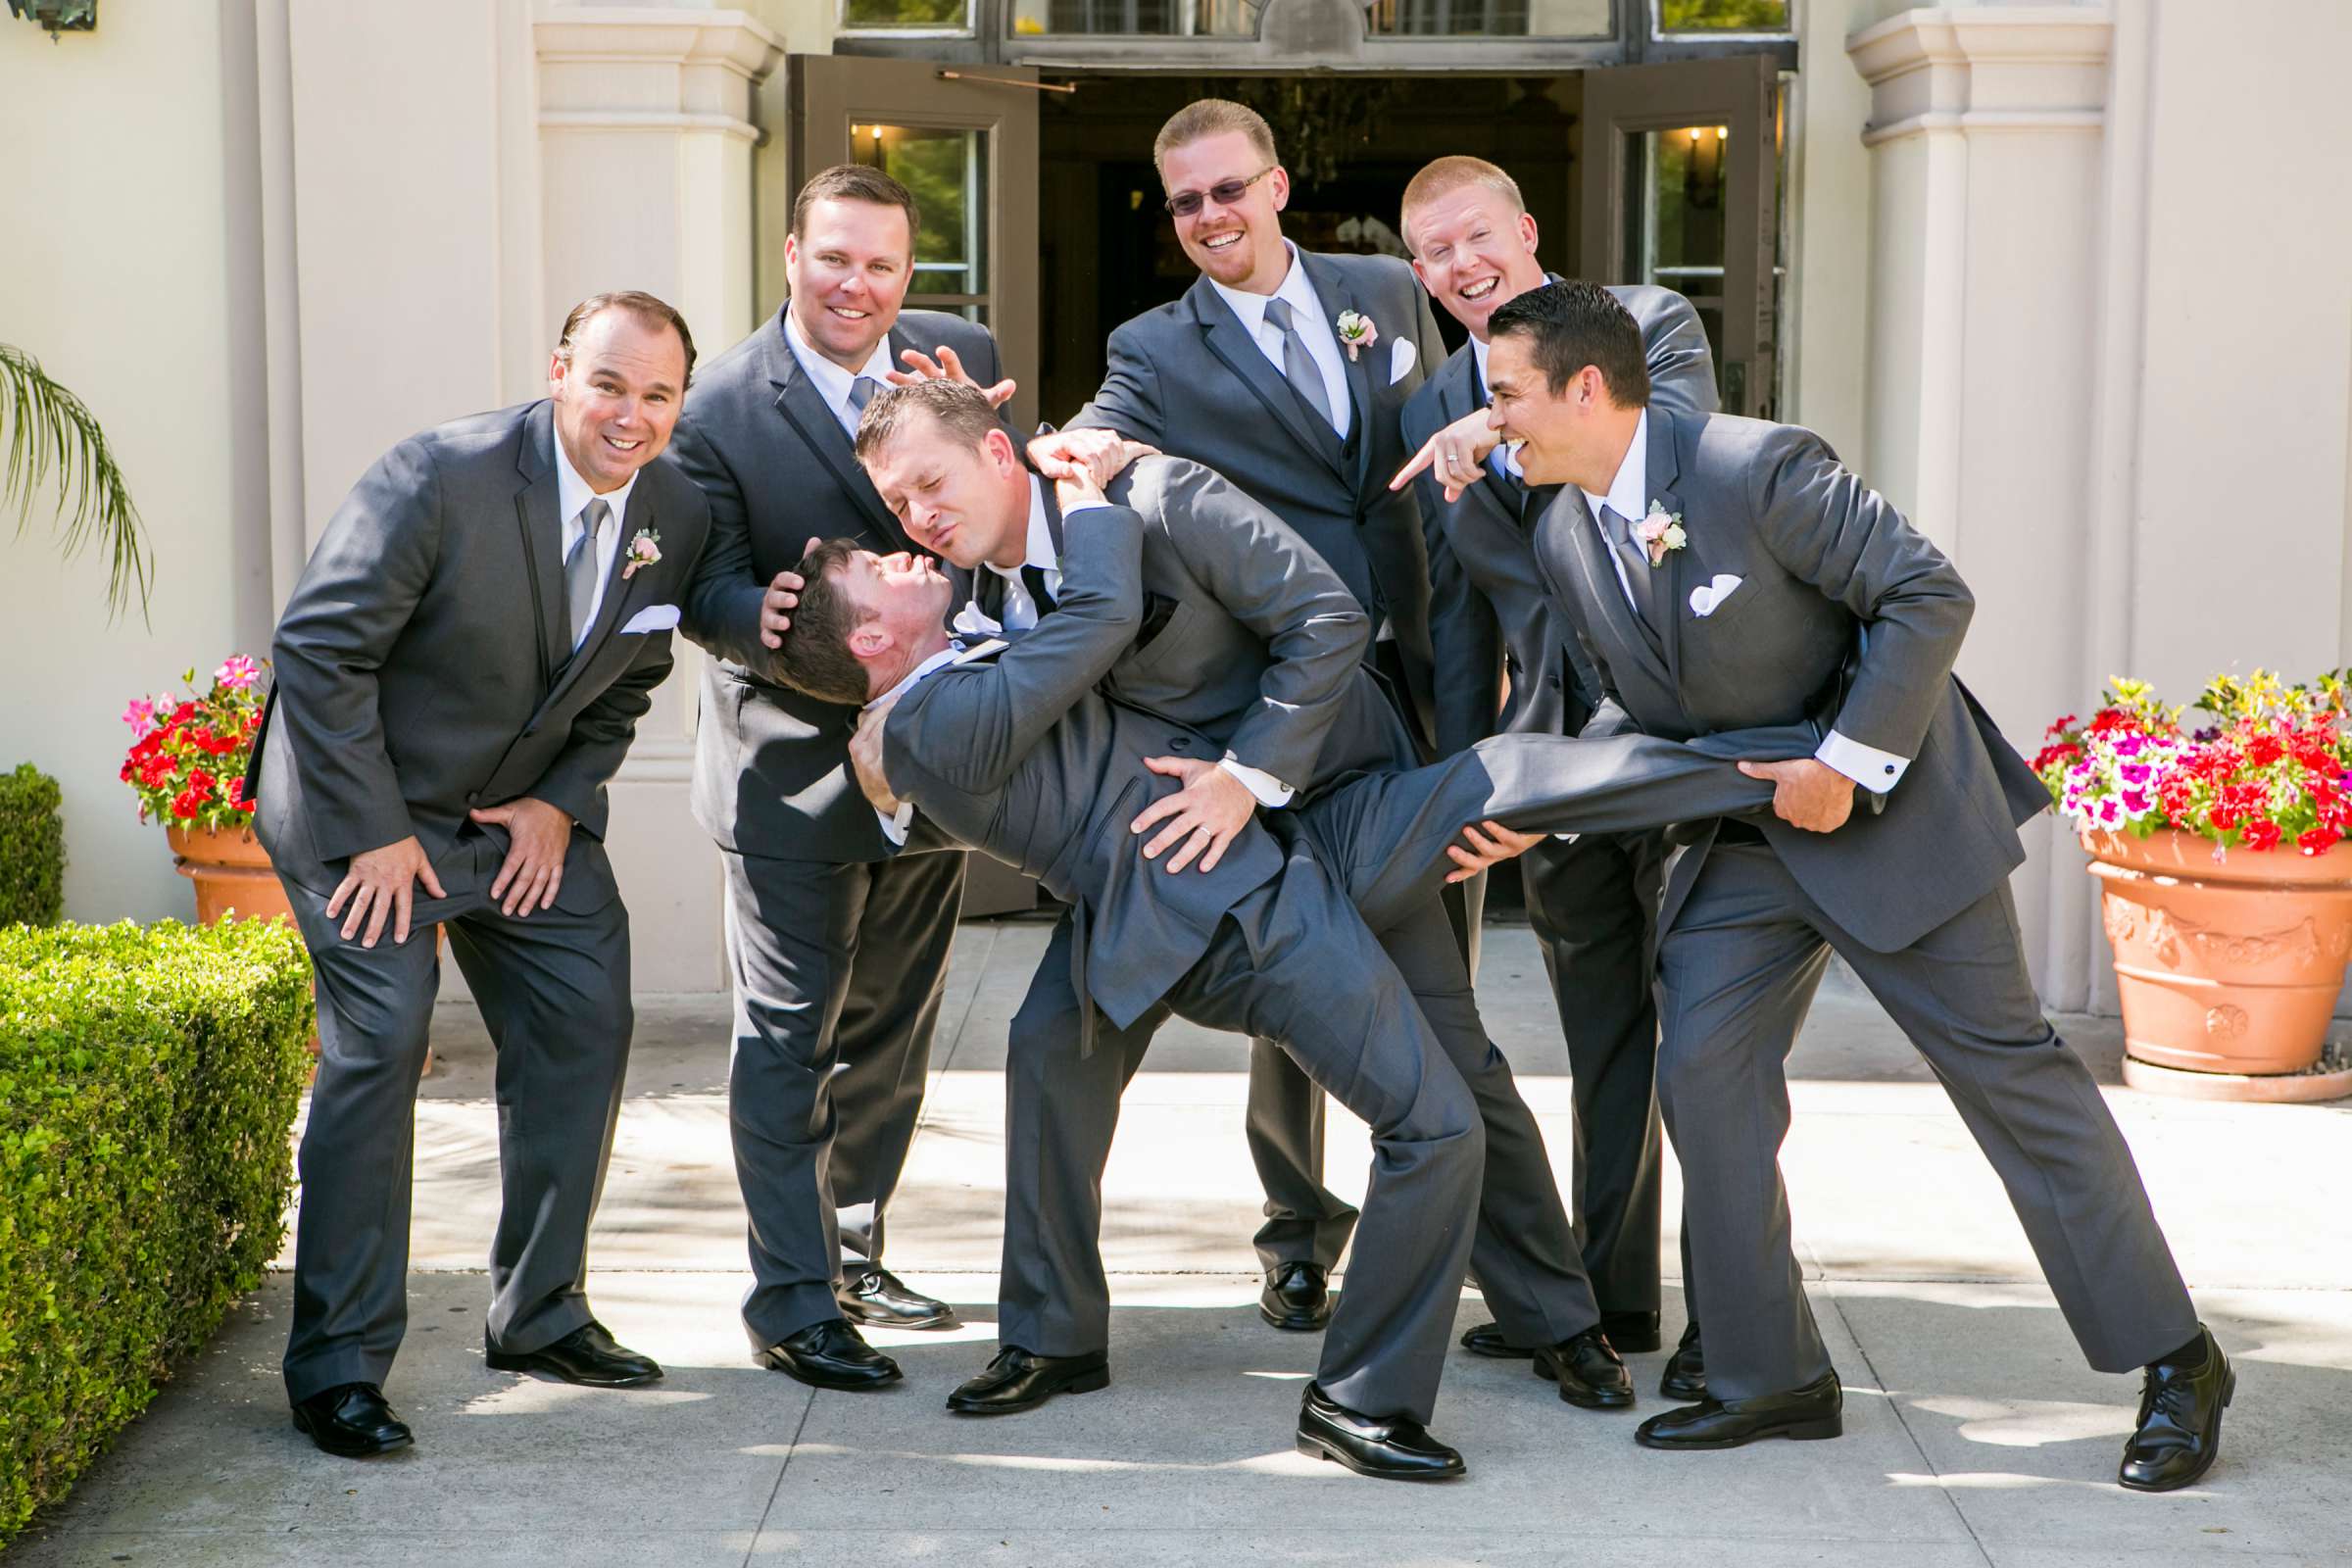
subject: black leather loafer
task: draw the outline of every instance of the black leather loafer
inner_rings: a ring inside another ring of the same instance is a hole
[[[1669,1358],[1660,1380],[1659,1390],[1662,1397],[1694,1403],[1707,1397],[1707,1386],[1699,1324],[1692,1322],[1686,1327],[1676,1349]]]
[[[529,1352],[508,1352],[489,1346],[485,1361],[492,1370],[538,1374],[572,1384],[591,1387],[626,1388],[658,1381],[663,1375],[661,1367],[651,1358],[617,1345],[604,1327],[594,1320],[548,1346]]]
[[[1598,1326],[1611,1346],[1622,1354],[1650,1353],[1661,1348],[1660,1315],[1657,1311],[1635,1312],[1611,1312],[1603,1311]]]
[[[1532,1348],[1513,1346],[1506,1341],[1498,1323],[1490,1322],[1473,1327],[1462,1334],[1459,1340],[1461,1347],[1474,1354],[1489,1358],[1527,1359],[1536,1353]]]
[[[844,1317],[864,1325],[909,1330],[946,1330],[957,1327],[956,1315],[947,1303],[912,1291],[888,1270],[869,1263],[845,1277],[833,1293]]]
[[[1832,1439],[1842,1435],[1841,1389],[1834,1370],[1815,1382],[1788,1393],[1728,1401],[1708,1399],[1651,1417],[1637,1430],[1636,1440],[1642,1446],[1661,1449],[1715,1449],[1737,1447],[1765,1438],[1786,1437],[1799,1442]]]
[[[1635,1404],[1635,1393],[1628,1370],[1602,1331],[1596,1326],[1552,1347],[1539,1348],[1532,1354],[1535,1374],[1557,1382],[1560,1397],[1571,1404],[1590,1409],[1629,1409]]]
[[[1467,1473],[1459,1452],[1434,1439],[1419,1423],[1403,1418],[1374,1419],[1349,1410],[1325,1396],[1317,1384],[1310,1382],[1304,1391],[1296,1441],[1298,1452],[1336,1462],[1358,1474],[1385,1480],[1433,1481],[1455,1479]]]
[[[847,1392],[864,1392],[899,1381],[903,1373],[894,1359],[870,1348],[852,1324],[840,1319],[827,1319],[807,1327],[756,1354],[757,1363],[814,1387]]]
[[[291,1406],[292,1425],[327,1453],[344,1457],[370,1457],[408,1447],[415,1442],[411,1429],[396,1416],[376,1385],[352,1382],[326,1390]]]
[[[1109,1386],[1106,1352],[1100,1350],[1073,1356],[1040,1356],[1015,1346],[1005,1346],[983,1372],[960,1385],[946,1400],[949,1411],[969,1415],[1006,1414],[1032,1409],[1057,1395],[1096,1392]]]
[[[2223,1411],[2234,1397],[2235,1372],[2209,1330],[2199,1327],[2204,1360],[2193,1368],[2163,1361],[2146,1367],[2136,1428],[2128,1442],[2119,1475],[2121,1486],[2133,1491],[2162,1492],[2184,1488],[2201,1478],[2218,1458]]]
[[[1333,1312],[1327,1270],[1309,1261],[1281,1263],[1268,1272],[1258,1306],[1266,1323],[1280,1330],[1299,1332],[1319,1331],[1327,1325]]]

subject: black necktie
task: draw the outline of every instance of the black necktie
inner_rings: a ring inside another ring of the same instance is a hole
[[[1057,604],[1047,587],[1045,570],[1037,564],[1025,563],[1020,569],[1021,579],[1034,604],[1040,618],[1054,612]]]

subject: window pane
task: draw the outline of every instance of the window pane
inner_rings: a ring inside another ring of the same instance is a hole
[[[851,127],[855,161],[884,171],[905,184],[914,196],[920,220],[907,302],[951,309],[989,291],[987,264],[987,131],[860,123]]]
[[[858,30],[904,28],[969,28],[968,0],[842,0],[840,13],[842,28]]]
[[[1368,30],[1375,36],[1548,37],[1579,38],[1607,37],[1614,33],[1610,0],[1374,0],[1369,13]]]
[[[1720,371],[1723,356],[1728,126],[1706,125],[1627,133],[1626,275],[1685,294],[1699,316]]]
[[[1790,31],[1790,0],[1653,0],[1659,32],[1718,32],[1785,34]]]
[[[1075,34],[1128,34],[1152,36],[1253,36],[1258,6],[1250,0],[1014,0],[1010,24],[1015,35]]]

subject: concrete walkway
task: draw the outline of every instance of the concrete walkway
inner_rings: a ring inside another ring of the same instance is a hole
[[[1440,1489],[1380,1486],[1294,1454],[1289,1430],[1317,1342],[1265,1330],[1253,1312],[1255,1187],[1240,1135],[1244,1056],[1239,1041],[1172,1029],[1130,1093],[1110,1172],[1104,1246],[1117,1301],[1111,1390],[990,1423],[949,1417],[941,1399],[993,1352],[1005,1023],[1046,937],[1037,923],[967,926],[959,943],[926,1119],[895,1215],[891,1263],[913,1282],[961,1305],[968,1325],[953,1335],[876,1335],[906,1366],[906,1384],[879,1396],[823,1395],[750,1365],[734,1309],[748,1279],[724,1116],[725,1008],[710,999],[647,1000],[595,1250],[594,1302],[620,1339],[661,1358],[670,1375],[650,1392],[592,1392],[488,1372],[481,1361],[482,1263],[497,1194],[489,1048],[469,1008],[444,1008],[439,1069],[419,1107],[411,1335],[388,1392],[420,1436],[416,1450],[366,1465],[326,1458],[289,1429],[276,1373],[290,1293],[277,1274],[8,1560],[26,1568],[88,1564],[726,1565],[783,1562],[1009,1564],[1678,1564],[2125,1565],[2201,1554],[2284,1563],[2352,1562],[2352,1204],[2346,1200],[2352,1107],[2209,1107],[2109,1089],[2183,1267],[2241,1375],[2223,1462],[2201,1488],[2160,1498],[2126,1494],[2111,1480],[2138,1384],[2084,1370],[1993,1178],[1935,1084],[1872,1002],[1834,977],[1792,1062],[1797,1124],[1784,1157],[1815,1307],[1849,1394],[1843,1441],[1670,1457],[1632,1445],[1637,1419],[1572,1410],[1521,1364],[1454,1357],[1434,1428],[1468,1456],[1469,1480]],[[1565,1158],[1566,1062],[1535,948],[1523,929],[1493,932],[1481,987],[1491,1026]],[[1333,1186],[1360,1194],[1367,1151],[1360,1127],[1334,1113]],[[2069,1033],[2112,1087],[2119,1035],[2113,1023],[2068,1019]],[[1646,1414],[1663,1356],[1632,1357]]]

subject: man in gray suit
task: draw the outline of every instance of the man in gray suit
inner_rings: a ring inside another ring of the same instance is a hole
[[[1216,755],[1197,778],[1240,774],[1267,808],[1278,811],[1351,774],[1410,766],[1412,741],[1360,658],[1365,618],[1341,581],[1277,518],[1200,464],[1153,454],[1127,465],[1112,457],[1107,499],[1140,520],[1140,629],[1102,682],[1113,702],[1188,729],[1173,745],[1203,737]],[[1073,973],[1082,922],[1078,907],[1064,913],[1012,1025],[1006,1091],[1006,1210],[997,1359],[948,1400],[961,1414],[1000,1414],[1028,1408],[1105,1370],[1111,1312],[1100,1255],[1101,1181],[1121,1096],[1168,1008],[1156,1004],[1124,1028],[1101,1023]],[[1570,1401],[1603,1409],[1632,1403],[1630,1380],[1605,1341],[1539,1130],[1479,1021],[1466,964],[1434,899],[1375,932],[1475,1096],[1489,1150],[1481,1186],[1482,1224],[1510,1250],[1475,1265]],[[910,535],[976,578],[979,588],[955,623],[968,637],[1026,632],[1054,608],[1069,522],[975,389],[935,380],[883,394],[869,406],[857,443],[860,460]],[[1213,872],[1238,833],[1209,819],[1189,787],[1164,797],[1137,815],[1143,855],[1181,876]]]
[[[1442,431],[1460,422],[1447,441],[1486,440],[1487,320],[1500,304],[1549,280],[1537,258],[1538,228],[1510,175],[1486,160],[1452,155],[1431,162],[1404,188],[1399,222],[1418,275],[1435,301],[1468,329],[1468,341],[1430,374],[1402,412],[1403,437],[1425,466],[1416,477],[1429,560],[1438,753],[1446,757],[1494,732],[1577,734],[1601,698],[1569,627],[1549,606],[1533,558],[1533,527],[1551,495],[1528,489],[1508,450],[1495,445],[1482,462],[1445,468],[1451,485],[1438,482]],[[1572,1071],[1574,1117],[1572,1205],[1608,1338],[1623,1352],[1659,1348],[1662,1141],[1654,1085],[1657,1019],[1650,987],[1650,946],[1664,847],[1657,835],[1544,840],[1518,861],[1527,910],[1552,983]],[[1653,404],[1701,415],[1718,407],[1712,359],[1698,316],[1681,295],[1651,285],[1611,288],[1642,327]],[[1694,1313],[1661,1385],[1669,1398],[1705,1394]],[[1469,1329],[1461,1343],[1481,1355],[1525,1356],[1490,1323]]]
[[[2049,805],[2037,780],[1952,673],[1974,600],[1947,560],[1806,430],[1649,404],[1640,332],[1622,305],[1597,285],[1566,282],[1522,293],[1491,318],[1489,376],[1497,430],[1517,441],[1529,482],[1564,485],[1537,530],[1537,557],[1547,589],[1576,627],[1608,696],[1583,733],[1694,737],[1821,710],[1831,718],[1815,756],[1744,768],[1776,784],[1775,816],[1760,824],[1698,822],[1667,881],[1659,960],[1665,1021],[1658,1069],[1665,1119],[1684,1166],[1689,1252],[1707,1314],[1706,1399],[1644,1422],[1639,1439],[1649,1447],[1725,1447],[1771,1436],[1829,1438],[1840,1432],[1840,1390],[1802,1291],[1777,1155],[1790,1115],[1782,1066],[1832,952],[1841,956],[1927,1058],[1999,1175],[2085,1357],[2098,1370],[2146,1369],[2141,1415],[2120,1472],[2126,1487],[2161,1491],[2187,1484],[2212,1464],[2232,1381],[2228,1359],[2198,1319],[2121,1135],[2088,1072],[2042,1016],[2027,971],[2006,877],[2025,857],[2016,829]]]
[[[362,1457],[412,1443],[380,1389],[404,1333],[414,1102],[440,974],[432,926],[444,928],[497,1048],[502,1205],[489,1264],[488,1364],[596,1386],[633,1386],[662,1376],[656,1363],[613,1343],[584,1298],[586,1238],[613,1134],[632,1025],[627,916],[604,849],[608,785],[671,661],[669,632],[708,524],[702,495],[661,456],[686,391],[694,354],[683,319],[651,295],[597,295],[571,312],[550,365],[551,399],[451,422],[402,442],[367,471],[330,522],[286,607],[273,643],[275,681],[246,789],[316,967],[320,1055],[303,1143],[293,1316],[283,1369],[296,1426],[328,1452]]]
[[[1367,655],[1422,742],[1429,737],[1428,581],[1416,497],[1385,486],[1404,458],[1398,415],[1442,350],[1433,315],[1408,267],[1390,257],[1301,253],[1282,236],[1280,214],[1292,190],[1265,121],[1245,105],[1209,98],[1183,108],[1159,131],[1152,149],[1179,243],[1202,274],[1180,300],[1126,321],[1109,337],[1106,380],[1066,433],[1031,447],[1048,473],[1096,427],[1211,466],[1288,524],[1340,577],[1370,619]],[[1264,1315],[1279,1328],[1315,1329],[1327,1318],[1326,1274],[1348,1240],[1353,1212],[1321,1185],[1323,1100],[1285,1054],[1261,1040],[1252,1047],[1247,1136],[1269,1201],[1256,1245],[1267,1273]],[[1244,819],[1255,803],[1235,781],[1209,781],[1225,822]]]
[[[684,630],[716,657],[706,664],[693,794],[694,812],[720,848],[727,877],[726,935],[736,1009],[728,1108],[754,1278],[742,1312],[758,1360],[819,1388],[871,1389],[898,1379],[897,1363],[866,1345],[855,1324],[943,1330],[956,1324],[949,1306],[906,1287],[882,1265],[886,1216],[917,1120],[965,871],[960,850],[893,856],[850,778],[845,748],[856,714],[778,685],[773,655],[792,596],[773,579],[799,559],[812,533],[849,533],[879,551],[909,547],[854,458],[851,437],[861,410],[907,355],[940,356],[993,378],[997,349],[987,328],[942,313],[903,311],[918,220],[912,196],[883,172],[846,165],[812,176],[797,195],[786,252],[791,297],[774,318],[717,359],[698,381],[678,430],[678,462],[710,498],[712,543],[688,597]]]
[[[1692,749],[1638,737],[1591,746],[1557,737],[1504,737],[1435,768],[1361,776],[1274,820],[1295,824],[1288,846],[1265,823],[1248,823],[1213,863],[1176,872],[1139,852],[1139,820],[1157,797],[1217,767],[1207,736],[1099,691],[1143,625],[1142,518],[1064,480],[1065,532],[1057,609],[1026,633],[953,644],[941,625],[954,586],[915,556],[880,557],[837,540],[810,554],[787,664],[794,681],[834,697],[873,697],[853,751],[870,800],[904,828],[915,807],[941,831],[1031,872],[1080,914],[1068,950],[1074,988],[1121,1029],[1159,1005],[1200,1023],[1271,1037],[1371,1127],[1377,1154],[1348,1284],[1330,1325],[1318,1377],[1303,1395],[1298,1446],[1369,1475],[1419,1480],[1462,1473],[1461,1457],[1426,1433],[1464,1266],[1496,1290],[1501,1312],[1527,1283],[1513,1269],[1544,1265],[1491,1208],[1470,1223],[1484,1168],[1498,1156],[1457,1045],[1434,1025],[1372,930],[1435,917],[1434,949],[1451,948],[1435,897],[1466,826],[1492,816],[1524,828],[1617,829],[1673,812],[1755,809],[1769,791]],[[1786,735],[1722,745],[1727,755],[1789,756]],[[1108,1364],[1100,1356],[1065,1392],[1104,1387]],[[1563,1214],[1553,1222],[1563,1268],[1576,1268]],[[1577,1374],[1564,1345],[1549,1365],[1565,1385]],[[1488,1045],[1470,1070],[1507,1075]],[[1587,1291],[1581,1337],[1598,1340]]]

